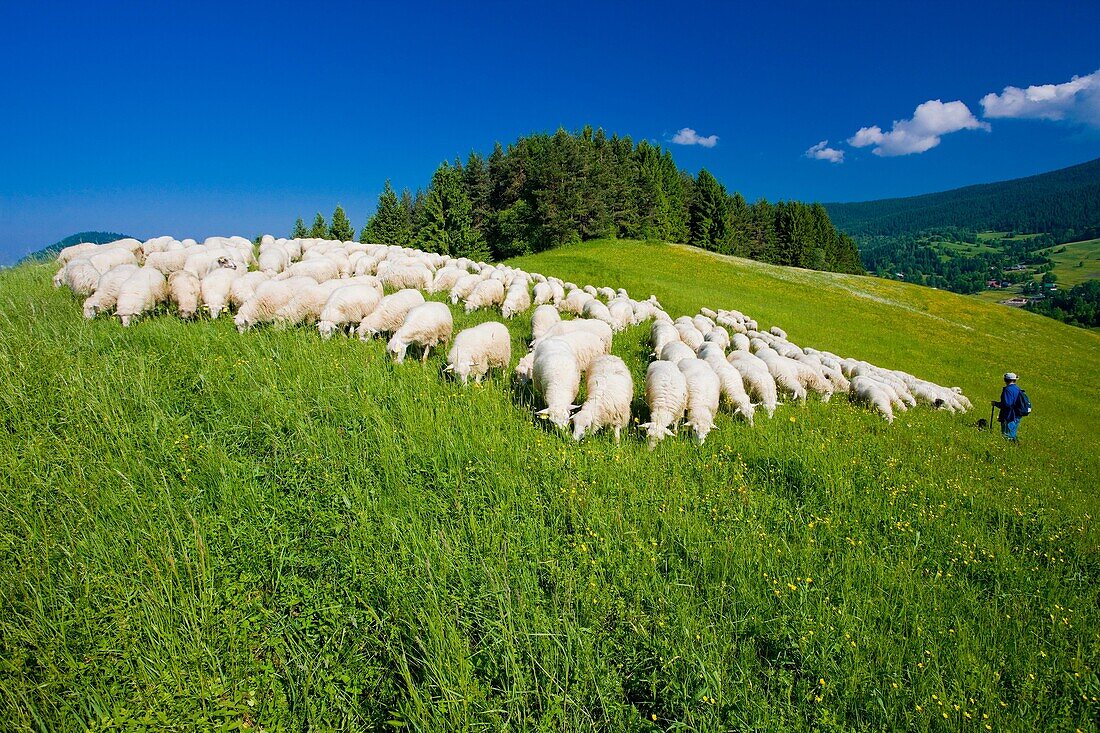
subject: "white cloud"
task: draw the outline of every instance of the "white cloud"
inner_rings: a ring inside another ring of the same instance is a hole
[[[844,159],[844,151],[828,147],[828,140],[823,140],[810,148],[805,152],[805,156],[812,159],[828,161],[832,163],[842,163]]]
[[[698,135],[694,129],[685,127],[679,130],[672,139],[672,143],[683,145],[700,145],[707,148],[713,148],[717,143],[719,139],[717,135],[702,136]]]
[[[1085,76],[1074,76],[1070,81],[1059,84],[1032,85],[1024,89],[1007,85],[1001,94],[989,93],[980,100],[986,118],[1013,118],[1059,120],[1069,120],[1100,127],[1100,70]]]
[[[943,102],[937,99],[928,101],[917,106],[911,119],[895,121],[890,131],[885,133],[879,126],[863,127],[847,140],[849,145],[859,148],[874,145],[873,154],[886,157],[924,152],[938,145],[943,135],[966,129],[990,129],[988,123],[979,121],[962,101]]]

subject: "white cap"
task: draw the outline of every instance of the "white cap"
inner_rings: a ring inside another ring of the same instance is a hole
[[[1006,382],[1013,381],[1017,381],[1018,378],[1016,374],[1012,372],[1004,373],[1004,379]]]

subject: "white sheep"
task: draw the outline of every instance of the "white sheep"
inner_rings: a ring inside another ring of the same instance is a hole
[[[881,383],[866,376],[857,375],[851,381],[849,397],[852,401],[868,405],[877,411],[891,424],[894,419],[891,398]]]
[[[739,371],[732,366],[717,349],[708,350],[704,347],[706,354],[701,353],[700,357],[713,369],[719,380],[721,397],[725,403],[732,407],[734,412],[745,418],[749,425],[753,425],[755,409],[746,391],[743,379]]]
[[[275,321],[290,325],[313,324],[319,319],[320,314],[332,293],[336,290],[349,284],[349,280],[338,278],[303,287],[296,292],[292,298],[279,308],[275,315]]]
[[[314,279],[306,277],[296,277],[282,280],[276,279],[269,280],[258,285],[252,297],[242,304],[234,320],[239,332],[243,333],[253,326],[275,320],[277,313],[301,290],[318,284]]]
[[[609,303],[608,308],[612,322],[611,324],[614,331],[621,331],[637,323],[635,316],[635,311],[633,303],[628,299],[615,298]]]
[[[260,284],[269,280],[271,276],[268,273],[260,271],[242,273],[233,282],[230,289],[229,302],[234,308],[238,309],[249,299],[254,295],[256,289]]]
[[[684,375],[687,385],[688,396],[687,405],[687,425],[693,429],[697,443],[702,446],[713,425],[715,416],[718,410],[720,398],[720,381],[713,369],[705,362],[697,358],[682,359],[677,366]]]
[[[567,343],[573,350],[577,360],[578,366],[582,373],[586,372],[590,366],[598,357],[607,354],[609,350],[604,341],[595,334],[584,330],[564,333],[553,337]]]
[[[670,323],[656,319],[651,326],[650,333],[650,342],[653,347],[653,355],[658,357],[665,346],[670,342],[680,341],[679,333]]]
[[[220,316],[221,312],[227,308],[232,284],[241,274],[240,270],[228,268],[216,268],[204,277],[201,281],[201,294],[203,305],[207,310],[211,318],[216,319]]]
[[[446,304],[437,302],[425,302],[410,309],[401,325],[388,342],[387,351],[397,364],[403,363],[408,347],[414,344],[420,346],[422,350],[421,362],[426,363],[432,347],[447,344],[450,340],[453,330],[453,318],[450,310]]]
[[[667,343],[662,349],[659,355],[660,360],[669,361],[675,363],[685,359],[691,359],[696,357],[696,352],[686,344],[678,340]]]
[[[150,253],[145,260],[145,266],[154,267],[163,273],[166,277],[171,275],[174,272],[182,270],[188,258],[193,254],[196,248],[183,248]]]
[[[704,337],[714,328],[715,324],[713,320],[707,316],[701,314],[694,316],[691,320],[692,324]]]
[[[690,347],[693,351],[699,348],[703,342],[703,335],[690,321],[686,322],[678,319],[673,325],[682,341]]]
[[[733,349],[743,351],[747,353],[750,351],[750,340],[744,333],[735,333],[731,338],[731,344]]]
[[[467,272],[456,267],[445,267],[440,269],[436,272],[428,289],[428,293],[437,293],[450,290],[454,285]]]
[[[581,315],[586,318],[599,320],[609,325],[613,331],[620,330],[616,328],[616,323],[607,305],[595,297],[585,302],[581,310]]]
[[[561,321],[560,313],[553,305],[543,304],[536,307],[532,315],[531,323],[532,335],[532,340],[537,340],[543,337],[545,333]]]
[[[94,291],[83,303],[83,314],[86,319],[91,319],[101,312],[107,311],[115,307],[122,284],[139,269],[136,264],[125,264],[114,268],[100,276]]]
[[[120,287],[115,311],[120,318],[123,327],[128,327],[139,316],[154,308],[167,297],[167,282],[164,276],[158,269],[143,266],[133,273]]]
[[[65,247],[60,250],[55,261],[62,267],[72,260],[81,257],[85,257],[92,251],[96,250],[100,245],[93,243],[79,243]]]
[[[673,362],[657,360],[650,363],[647,369],[645,385],[646,401],[650,410],[649,421],[640,426],[646,430],[649,450],[653,450],[661,439],[674,434],[674,429],[683,418],[687,406],[688,390],[685,376]]]
[[[478,309],[499,306],[503,303],[505,295],[505,289],[502,282],[494,278],[489,278],[478,282],[465,299],[464,304],[465,313],[470,313]]]
[[[532,382],[534,389],[542,398],[547,407],[535,413],[550,420],[552,424],[560,428],[566,428],[579,391],[581,373],[573,348],[561,338],[548,338],[541,341],[534,349],[532,365]]]
[[[512,318],[515,314],[525,312],[531,307],[532,302],[527,280],[520,278],[514,280],[507,290],[501,309],[503,317],[507,319]]]
[[[262,246],[258,262],[258,269],[271,275],[275,275],[282,272],[288,268],[292,261],[289,251],[285,246],[273,245],[266,248]]]
[[[336,263],[326,258],[317,258],[293,263],[283,271],[274,276],[273,280],[278,281],[288,280],[299,277],[308,277],[319,283],[338,278],[340,274],[339,268]]]
[[[558,307],[561,312],[579,316],[582,315],[584,306],[587,302],[593,299],[593,296],[575,287],[567,296],[558,303]]]
[[[181,319],[191,319],[197,315],[201,298],[201,282],[195,275],[188,271],[180,269],[173,272],[168,276],[168,301],[176,306],[177,314]]]
[[[533,303],[536,306],[546,304],[554,303],[554,289],[551,283],[544,281],[540,281],[535,283]]]
[[[605,355],[596,359],[589,368],[586,381],[586,399],[581,407],[572,417],[574,439],[580,441],[587,432],[595,432],[605,427],[612,427],[616,444],[620,441],[621,430],[629,424],[631,402],[633,398],[633,381],[629,370],[621,358],[613,355]]]
[[[362,320],[357,328],[357,334],[360,339],[365,341],[381,333],[393,333],[401,327],[408,312],[413,308],[425,302],[423,295],[416,289],[404,289],[382,298],[374,310]]]
[[[395,290],[406,289],[414,289],[428,291],[431,287],[433,278],[430,270],[422,265],[404,265],[386,268],[379,273],[379,278],[385,286]]]
[[[448,355],[448,364],[446,370],[454,373],[465,385],[471,376],[479,383],[491,368],[507,369],[511,359],[511,338],[508,329],[502,322],[490,321],[459,332],[455,337]]]
[[[778,404],[778,392],[776,383],[765,363],[748,351],[734,350],[727,355],[727,361],[741,374],[746,391],[750,396],[758,401],[764,408],[769,417],[773,416]]]
[[[791,395],[796,400],[805,402],[807,395],[806,389],[803,385],[799,373],[793,366],[791,361],[780,356],[768,346],[755,352],[756,357],[764,362],[773,378],[777,387]]]
[[[788,337],[786,332],[782,329],[777,326],[773,326],[769,329],[769,333],[778,337],[786,341]]]
[[[55,288],[65,284],[74,294],[87,297],[91,295],[97,286],[100,278],[103,273],[93,265],[90,259],[86,257],[76,257],[68,262],[57,274],[54,279]]]
[[[579,331],[586,331],[600,337],[605,353],[610,353],[612,343],[613,333],[609,325],[601,321],[593,319],[577,319],[559,322],[549,329],[542,338],[562,335]],[[539,339],[532,341],[532,347],[536,346]]]
[[[711,330],[704,335],[704,341],[715,344],[724,350],[730,347],[731,339],[726,329],[721,326],[715,325]]]
[[[338,330],[350,324],[357,326],[376,308],[382,299],[382,285],[358,283],[339,287],[331,293],[319,315],[318,330],[323,339],[328,339]]]

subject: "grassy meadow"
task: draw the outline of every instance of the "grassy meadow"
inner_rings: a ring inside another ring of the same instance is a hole
[[[781,324],[795,341],[963,387],[977,409],[967,416],[912,409],[890,425],[843,399],[784,406],[752,427],[723,414],[702,449],[682,435],[649,452],[636,432],[617,446],[604,434],[578,443],[531,417],[530,397],[499,374],[478,388],[442,378],[443,355],[398,366],[387,361],[382,341],[321,340],[314,330],[269,328],[239,336],[228,318],[187,324],[162,313],[127,330],[107,319],[86,322],[72,293],[50,288],[50,264],[0,271],[0,717],[12,731],[267,730],[696,730],[1097,730],[1100,716],[1100,497],[1100,336],[1034,315],[952,294],[879,279],[780,268],[671,245],[620,241],[587,243],[516,260],[514,264],[584,283],[627,287],[637,298],[654,292],[674,317],[705,306],[739,308],[766,325]],[[1017,447],[975,427],[1012,368],[1035,403]],[[617,335],[614,350],[632,366],[640,395],[648,325]],[[511,322],[516,362],[530,330],[527,316]],[[458,328],[500,316],[455,312]]]
[[[1092,239],[1060,245],[1045,251],[1055,265],[1053,271],[1057,277],[1059,286],[1066,289],[1092,279],[1100,279],[1100,239]]]

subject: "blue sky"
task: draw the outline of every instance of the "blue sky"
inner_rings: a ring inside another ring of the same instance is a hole
[[[398,188],[424,185],[439,161],[528,133],[591,125],[670,146],[679,164],[694,172],[703,166],[749,199],[858,200],[905,195],[1036,173],[1100,157],[1100,2],[1074,3],[715,3],[599,5],[584,3],[370,4],[360,3],[0,3],[0,93],[6,102],[0,125],[0,263],[80,230],[119,230],[136,236],[287,233],[295,218],[343,205],[357,228],[368,216],[386,177]]]

